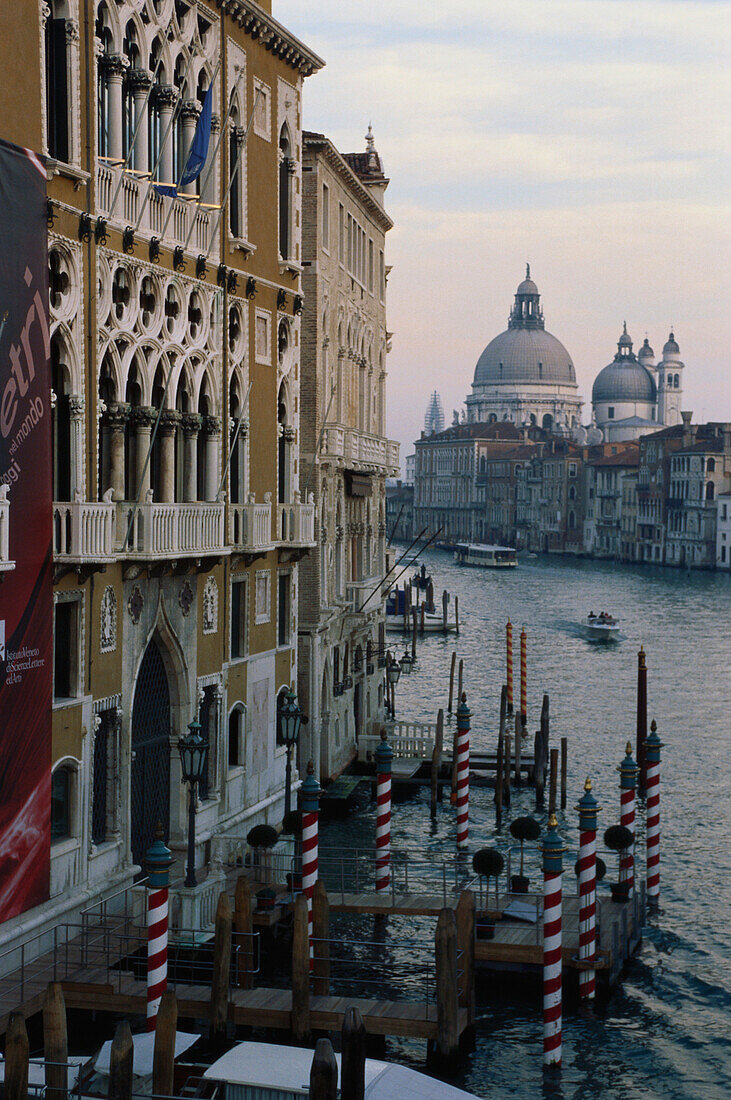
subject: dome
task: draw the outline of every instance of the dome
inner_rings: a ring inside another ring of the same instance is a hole
[[[623,331],[620,337],[618,342],[618,346],[620,349],[624,347],[632,348],[633,344],[631,337],[628,335],[627,331],[626,322],[624,322]]]
[[[679,355],[679,346],[675,340],[674,333],[670,332],[668,340],[663,347],[663,356]]]
[[[592,391],[592,401],[595,405],[600,402],[639,402],[656,403],[656,387],[655,382],[649,371],[632,356],[623,359],[617,358],[600,372],[594,383]]]
[[[638,354],[638,358],[643,359],[650,358],[654,358],[655,354],[653,348],[649,345],[649,341],[647,337],[645,337],[644,342]]]
[[[483,351],[477,363],[474,379],[474,386],[505,382],[514,383],[554,383],[576,385],[574,366],[568,352],[558,339],[543,329],[511,328],[494,338]]]
[[[519,284],[516,293],[519,295],[527,294],[528,295],[538,295],[539,293],[537,286],[533,280],[529,277],[528,277]]]

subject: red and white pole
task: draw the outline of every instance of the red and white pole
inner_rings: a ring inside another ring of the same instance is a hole
[[[544,1067],[560,1067],[562,1056],[562,857],[566,849],[557,831],[557,822],[555,814],[551,814],[542,847],[544,884],[543,943],[543,1057]]]
[[[631,756],[632,748],[629,740],[626,745],[626,755],[618,769],[620,773],[620,791],[621,801],[620,824],[629,830],[634,836],[635,825],[636,785],[639,768]],[[621,854],[619,880],[627,884],[627,890],[630,894],[634,888],[634,842]]]
[[[600,809],[592,793],[592,782],[588,776],[585,785],[585,794],[578,804],[580,837],[578,889],[579,887],[579,960],[584,963],[593,962],[596,956],[596,831],[597,815]],[[581,1000],[589,1000],[595,996],[596,986],[596,971],[592,968],[579,970],[579,995]]]
[[[660,890],[660,752],[663,745],[658,735],[656,721],[651,722],[651,732],[645,743],[646,783],[646,847],[647,869],[647,895],[649,904],[654,906],[658,905]]]
[[[520,696],[521,720],[524,727],[526,726],[527,720],[527,637],[525,627],[522,627],[520,637]]]
[[[387,893],[390,885],[391,818],[391,776],[393,752],[387,741],[386,729],[382,729],[380,743],[376,751],[377,789],[376,856],[376,894]]]
[[[510,620],[506,623],[506,653],[507,675],[507,699],[508,713],[512,715],[513,709],[513,647],[512,624]]]
[[[307,898],[308,914],[308,931],[310,951],[310,969],[313,964],[313,895],[318,874],[319,798],[321,793],[318,782],[314,777],[314,767],[311,760],[307,767],[307,774],[301,788],[302,826],[302,878],[303,892]]]
[[[168,903],[169,869],[173,859],[170,851],[165,845],[162,838],[162,829],[158,825],[158,835],[146,854],[146,864],[148,872],[148,939],[147,962],[147,1031],[154,1031],[161,998],[167,987],[168,955]]]
[[[457,787],[456,794],[457,816],[457,849],[467,847],[468,835],[469,805],[470,729],[470,721],[471,713],[466,702],[466,695],[463,691],[457,711]]]

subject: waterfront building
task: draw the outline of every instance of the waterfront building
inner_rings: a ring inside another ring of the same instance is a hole
[[[717,516],[716,521],[716,568],[720,569],[731,570],[731,490],[719,494],[716,505]]]
[[[583,467],[587,449],[578,446],[561,437],[550,437],[545,443],[532,446],[534,452],[530,460],[517,466],[515,492],[516,545],[527,550],[563,553],[581,553],[583,514]]]
[[[622,553],[622,504],[627,495],[624,491],[625,478],[635,476],[639,463],[639,446],[635,443],[628,443],[620,447],[612,448],[615,452],[592,458],[589,463],[592,471],[590,486],[593,490],[592,526],[591,537],[585,541],[584,550],[595,557],[618,559]]]
[[[540,454],[544,444],[538,443],[522,443],[509,449],[501,448],[481,456],[476,481],[477,496],[474,523],[475,541],[486,544],[501,544],[522,548],[524,541],[524,530],[518,525],[517,510],[517,489],[520,472],[531,459]]]
[[[414,486],[415,472],[416,454],[406,455],[405,462],[405,471],[403,481],[404,485]]]
[[[670,463],[670,483],[668,493],[667,548],[666,563],[691,568],[715,568],[717,553],[717,501],[720,493],[728,492],[731,487],[731,431],[722,431],[713,437],[698,440],[692,427],[682,446],[672,456]]]
[[[672,332],[664,346],[662,360],[656,365],[654,352],[646,337],[638,354],[634,354],[632,338],[628,335],[625,321],[613,361],[602,369],[595,380],[592,391],[593,420],[602,433],[605,442],[619,442],[638,439],[640,435],[655,431],[657,427],[672,427],[680,422],[680,406],[682,398],[682,377],[684,365],[679,359],[679,349]]]
[[[277,700],[297,683],[298,557],[315,543],[314,506],[299,495],[300,393],[301,94],[303,79],[323,65],[317,56],[272,18],[269,1],[117,0],[81,5],[75,0],[52,0],[48,5],[15,5],[5,20],[1,46],[5,84],[4,137],[47,156],[53,437],[54,648],[49,899],[3,925],[4,944],[77,917],[81,907],[134,881],[159,822],[180,868],[184,867],[188,812],[176,740],[197,719],[209,749],[195,825],[196,874],[212,888],[222,837],[245,834],[255,822],[282,820],[286,754],[277,737]],[[207,159],[198,180],[181,183],[189,148],[210,92],[213,117]],[[195,907],[198,888],[170,890],[174,921],[185,899],[190,920],[202,919]],[[163,186],[181,181],[179,197],[150,186],[151,176]]]
[[[386,534],[386,478],[399,474],[398,444],[385,438],[386,358],[387,354],[385,237],[393,224],[383,205],[388,181],[369,126],[364,153],[342,154],[324,134],[303,133],[303,252],[305,304],[303,317],[301,394],[303,481],[315,495],[319,520],[319,550],[301,566],[298,694],[309,720],[299,757],[303,764],[311,756],[322,779],[336,775],[353,759],[358,736],[370,723],[383,718],[382,673],[377,659],[384,647],[384,605],[378,581],[383,577]]]
[[[411,542],[418,532],[414,530],[413,512],[414,486],[398,481],[386,485],[386,514],[387,544],[392,541],[401,542]]]
[[[620,541],[620,557],[622,561],[633,562],[638,560],[637,534],[638,496],[638,487],[639,469],[630,469],[625,471],[622,481],[622,492],[620,526],[621,530]]]
[[[539,291],[527,267],[526,277],[518,286],[506,330],[491,340],[479,357],[475,370],[471,393],[466,399],[468,424],[508,421],[519,426],[523,424],[567,431],[579,428],[583,402],[579,398],[574,365],[568,352],[561,342],[546,330]]]

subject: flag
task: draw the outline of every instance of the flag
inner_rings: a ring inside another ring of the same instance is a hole
[[[212,84],[207,90],[185,167],[179,182],[178,186],[188,185],[198,178],[206,162],[210,141],[212,121],[213,87]],[[177,196],[177,187],[173,185],[156,185],[156,189],[159,193],[173,197]]]

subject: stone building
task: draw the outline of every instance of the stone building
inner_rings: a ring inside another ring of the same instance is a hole
[[[731,491],[720,492],[717,501],[716,540],[716,569],[731,570]]]
[[[387,542],[411,542],[418,534],[414,530],[413,515],[414,486],[399,480],[386,486],[386,514]]]
[[[639,463],[639,446],[631,442],[611,449],[613,453],[603,454],[590,460],[589,465],[591,471],[589,484],[593,492],[592,508],[586,510],[591,513],[591,534],[586,531],[584,549],[592,556],[617,560],[626,553],[626,548],[622,546],[623,536],[626,542],[626,526],[623,522],[623,504],[626,499],[632,509],[633,505],[625,492],[625,479],[636,477]]]
[[[354,756],[358,736],[370,722],[383,716],[380,660],[384,652],[384,606],[378,581],[383,577],[386,534],[386,479],[399,471],[398,444],[385,437],[386,358],[387,354],[385,236],[393,224],[384,208],[384,195],[388,182],[369,127],[366,151],[358,154],[341,154],[325,135],[305,132],[303,140],[303,254],[305,302],[302,347],[302,410],[303,484],[315,493],[319,519],[319,549],[301,568],[299,647],[299,695],[309,719],[302,752],[313,757],[323,779],[339,773]]]
[[[668,510],[666,540],[666,563],[691,568],[712,568],[716,566],[717,546],[717,498],[731,488],[731,430],[723,428],[711,438],[698,439],[696,430],[688,423],[689,429],[682,445],[672,456],[670,463],[670,482],[668,490]]]
[[[662,360],[656,364],[654,352],[646,337],[638,354],[634,354],[632,338],[628,335],[625,321],[614,360],[599,372],[592,388],[592,406],[594,423],[602,431],[605,442],[618,442],[638,439],[640,435],[656,431],[658,427],[671,427],[680,423],[680,407],[682,399],[682,378],[684,366],[679,357],[679,348],[672,332],[664,346]]]
[[[302,79],[322,66],[318,57],[272,18],[270,0],[99,0],[14,5],[0,45],[5,82],[3,136],[47,156],[54,469],[55,658],[52,727],[51,870],[48,901],[2,927],[6,946],[23,934],[72,918],[81,906],[132,883],[159,821],[182,870],[188,821],[176,739],[198,718],[210,748],[196,819],[196,867],[204,879],[222,837],[243,834],[257,821],[282,819],[286,754],[277,739],[277,699],[296,682],[298,557],[315,543],[314,506],[300,498],[299,435],[301,152]],[[149,184],[179,181],[208,89],[213,97],[213,124],[204,171],[175,198]],[[177,921],[186,890],[177,887],[170,902]]]

